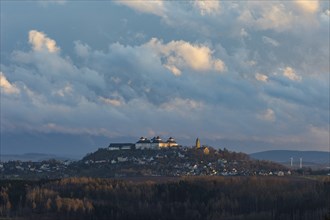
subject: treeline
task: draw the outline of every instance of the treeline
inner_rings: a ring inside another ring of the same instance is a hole
[[[136,182],[110,179],[88,178],[69,178],[60,180],[27,182],[21,181],[0,181],[0,216],[22,219],[45,220],[59,219],[68,220],[105,220],[109,219],[116,220],[127,220],[131,219],[138,220],[163,220],[167,219],[180,220],[216,220],[221,219],[225,220],[240,219],[272,219],[291,220],[330,219],[329,213],[330,201],[330,178],[314,180],[292,177],[194,177],[190,177],[166,182],[154,182],[150,181]]]

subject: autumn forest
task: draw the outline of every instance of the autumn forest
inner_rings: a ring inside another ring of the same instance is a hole
[[[54,219],[71,220],[104,220],[108,219],[121,220],[133,219],[138,220],[170,219],[209,220],[222,219],[226,220],[239,219],[271,219],[292,220],[329,219],[330,195],[330,179],[326,177],[315,179],[309,179],[301,177],[205,177],[175,178],[167,180],[157,178],[148,180],[85,178],[70,178],[55,180],[40,180],[36,181],[18,180],[0,180],[0,216],[10,219],[50,220]]]

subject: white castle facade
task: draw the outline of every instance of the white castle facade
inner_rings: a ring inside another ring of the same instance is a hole
[[[151,139],[149,139],[145,137],[141,137],[135,144],[131,143],[111,143],[108,148],[108,150],[120,150],[139,149],[159,149],[164,148],[177,147],[179,146],[176,142],[174,138],[170,137],[167,141],[164,141],[158,136]]]
[[[141,137],[137,143],[135,144],[135,148],[138,149],[157,149],[171,147],[176,147],[179,145],[175,142],[174,138],[170,137],[166,142],[162,141],[162,139],[158,136],[156,137],[155,137],[150,140],[144,137]]]

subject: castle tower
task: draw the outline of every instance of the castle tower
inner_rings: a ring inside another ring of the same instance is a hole
[[[195,144],[196,149],[199,149],[201,147],[199,138],[197,138],[196,141],[196,146]]]

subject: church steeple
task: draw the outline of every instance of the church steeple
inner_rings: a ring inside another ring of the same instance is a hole
[[[195,144],[196,149],[199,149],[201,147],[199,138],[197,138],[196,141],[196,146]]]

